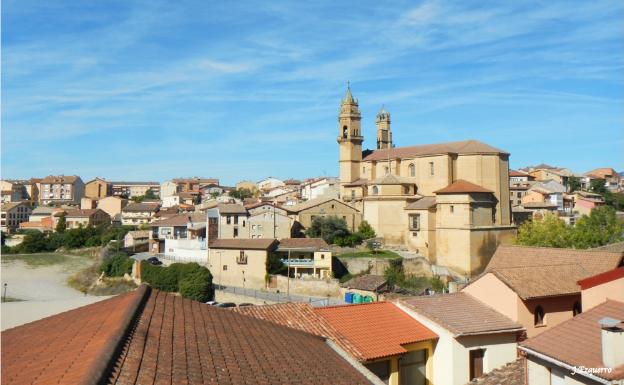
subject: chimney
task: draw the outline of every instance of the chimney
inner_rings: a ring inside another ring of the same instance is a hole
[[[621,320],[605,317],[598,321],[601,326],[601,338],[602,356],[603,364],[607,367],[613,368],[624,364],[624,324]]]

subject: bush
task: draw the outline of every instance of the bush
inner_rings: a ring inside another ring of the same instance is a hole
[[[375,238],[376,234],[374,230],[370,224],[366,221],[364,219],[364,222],[363,220],[358,228],[358,232],[357,232],[361,237],[361,239],[368,239]]]
[[[362,243],[362,237],[359,233],[355,233],[342,237],[338,237],[334,239],[334,243],[339,246],[344,247],[352,247],[361,243]]]
[[[188,275],[181,280],[179,284],[179,293],[185,298],[202,302],[206,302],[210,300],[214,297],[214,292],[212,284],[212,278],[209,271],[203,266],[202,268]]]
[[[126,255],[122,253],[118,253],[106,259],[100,266],[100,272],[104,272],[107,277],[121,277],[132,272],[132,268],[134,261]]]
[[[343,239],[351,234],[344,219],[333,216],[326,217],[316,217],[312,222],[311,226],[306,232],[306,237],[317,238],[323,238],[327,243],[332,244],[339,242],[348,243],[351,239],[345,240]]]
[[[175,263],[167,267],[155,266],[143,261],[141,264],[141,276],[142,280],[148,283],[153,287],[157,289],[169,292],[179,292],[183,297],[204,302],[211,300],[214,296],[214,291],[212,283],[212,275],[208,269],[196,263]]]

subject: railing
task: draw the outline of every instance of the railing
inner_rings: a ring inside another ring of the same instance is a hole
[[[283,259],[280,261],[286,265],[300,265],[313,266],[314,264],[314,260],[312,259]]]

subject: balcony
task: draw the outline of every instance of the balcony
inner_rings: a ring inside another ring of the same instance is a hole
[[[307,259],[281,259],[281,262],[288,266],[314,266],[314,259],[309,259],[305,258]]]

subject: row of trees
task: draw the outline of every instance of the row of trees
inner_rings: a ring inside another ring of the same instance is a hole
[[[617,218],[615,210],[607,205],[592,210],[589,216],[585,215],[580,218],[574,226],[569,226],[560,218],[554,214],[549,214],[538,220],[527,221],[519,227],[516,243],[521,245],[532,246],[564,248],[568,247],[583,249],[597,247],[624,240],[624,223]]]
[[[306,230],[306,236],[313,238],[323,238],[329,244],[335,244],[339,246],[352,246],[361,244],[363,240],[374,238],[376,235],[374,230],[367,221],[362,221],[356,232],[352,233],[349,229],[345,220],[336,216],[330,216],[326,217],[316,217],[312,222],[310,228]]]
[[[108,244],[112,240],[122,240],[128,231],[132,230],[133,226],[113,226],[109,224],[103,224],[95,227],[91,226],[69,229],[65,229],[65,220],[62,216],[58,221],[56,232],[52,233],[44,233],[34,230],[29,230],[24,233],[25,235],[22,243],[12,247],[2,246],[2,253],[25,253],[52,252],[62,247],[70,249],[99,246]]]

